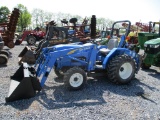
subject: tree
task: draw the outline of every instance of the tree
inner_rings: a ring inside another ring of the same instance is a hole
[[[0,8],[0,23],[3,23],[8,21],[8,16],[10,12],[11,11],[7,8],[9,7],[3,6],[1,7]]]
[[[106,19],[104,18],[97,18],[97,26],[99,30],[105,30],[107,25],[106,23]]]
[[[20,16],[18,21],[18,25],[21,29],[22,31],[25,27],[26,29],[31,23],[31,16],[32,18],[31,14],[30,14],[25,6],[21,4],[18,4],[17,7],[20,11]]]
[[[53,14],[53,13],[43,11],[42,9],[33,9],[32,14],[32,22],[34,26],[34,23],[37,28],[38,26],[42,28],[44,27],[45,23],[46,22],[47,22],[51,21],[54,15]]]
[[[48,22],[53,20],[55,19],[53,19],[55,15],[53,13],[49,12],[45,12],[45,19],[46,21],[44,22]]]
[[[35,21],[31,23],[35,24],[33,23],[37,24],[35,25],[38,26],[39,18],[40,13],[39,15],[39,9],[33,9],[32,14],[32,21]]]

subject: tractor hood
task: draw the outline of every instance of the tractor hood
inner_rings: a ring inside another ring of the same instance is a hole
[[[58,51],[68,49],[75,49],[85,47],[89,47],[93,45],[92,43],[81,44],[79,43],[72,43],[70,44],[63,44],[57,45],[50,47],[50,50],[53,51]]]
[[[75,49],[82,48],[89,49],[92,47],[90,46],[95,46],[95,44],[89,43],[83,44],[75,43],[71,44],[73,43],[69,44],[64,44],[56,45],[51,47],[47,47],[42,49],[43,53],[46,53],[51,52],[64,50]]]
[[[160,38],[156,38],[158,39],[153,39],[145,42],[145,45],[160,45]]]
[[[77,45],[73,44],[75,45],[70,44],[72,45],[68,44],[63,45],[65,44],[61,45],[57,45],[53,47],[51,47],[55,50],[61,50],[75,48],[79,48],[83,46],[81,45]]]

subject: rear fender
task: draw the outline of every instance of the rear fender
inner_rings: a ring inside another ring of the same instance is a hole
[[[131,56],[131,58],[132,58],[136,61],[137,65],[136,68],[138,69],[135,71],[138,71],[140,67],[141,62],[141,58],[140,55],[137,54],[133,51],[128,50],[130,49],[122,48],[113,48],[110,52],[105,58],[103,62],[103,69],[106,69],[106,67],[111,59],[116,56],[119,55],[125,54]]]

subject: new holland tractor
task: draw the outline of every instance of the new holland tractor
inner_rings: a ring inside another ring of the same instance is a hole
[[[85,84],[87,80],[87,75],[92,74],[90,73],[96,74],[96,70],[101,70],[106,73],[106,77],[112,82],[119,84],[124,84],[128,83],[133,80],[140,67],[141,61],[141,57],[136,53],[126,48],[126,42],[125,40],[126,36],[122,34],[120,42],[115,38],[110,39],[107,46],[106,45],[98,46],[92,43],[80,44],[73,43],[71,44],[65,44],[57,45],[50,47],[43,48],[41,53],[33,66],[29,66],[27,63],[23,63],[13,76],[11,76],[11,82],[8,96],[6,98],[6,102],[11,102],[17,100],[29,98],[36,96],[36,91],[40,91],[44,85],[52,69],[54,70],[58,77],[62,77],[64,81],[66,87],[70,90],[78,90],[82,88]],[[118,21],[113,24],[113,26],[118,23],[123,21]],[[126,35],[127,35],[130,29],[128,26]],[[128,22],[131,24],[129,20],[124,22]]]

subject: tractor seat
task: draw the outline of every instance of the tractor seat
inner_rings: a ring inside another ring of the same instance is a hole
[[[100,49],[100,51],[101,53],[106,55],[107,54],[114,48],[117,48],[118,46],[118,39],[114,38],[113,38],[111,39],[110,39],[107,45],[108,48],[104,48]]]

